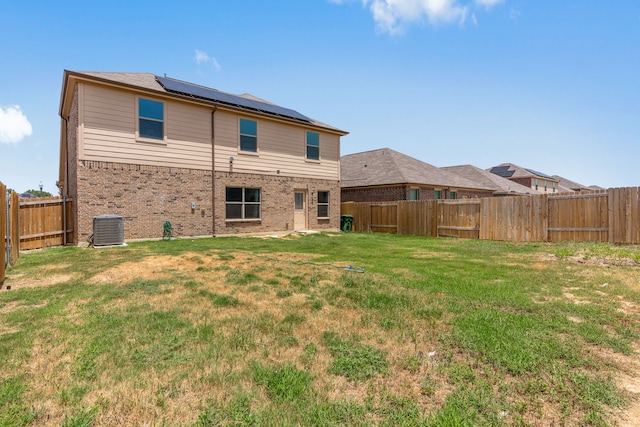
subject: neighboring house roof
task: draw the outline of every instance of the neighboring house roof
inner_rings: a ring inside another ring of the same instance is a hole
[[[558,175],[553,175],[553,179],[554,178],[558,180],[561,187],[568,188],[574,191],[579,191],[590,190],[592,189],[588,187],[578,183],[562,177]]]
[[[593,190],[604,190],[606,189],[597,185],[591,185],[587,187],[588,189]]]
[[[24,193],[19,194],[19,197],[24,199],[25,198],[37,198],[37,196],[31,193],[26,192]]]
[[[65,70],[61,100],[60,112],[62,113],[65,92],[70,89],[67,85],[70,76],[80,79],[86,79],[104,83],[112,84],[133,89],[156,92],[178,98],[194,100],[211,104],[216,106],[235,110],[246,111],[315,127],[319,127],[345,136],[346,132],[301,114],[294,110],[282,107],[249,94],[236,95],[215,89],[149,73],[139,72],[80,72]]]
[[[535,190],[507,179],[495,174],[472,165],[460,165],[440,168],[449,172],[454,173],[468,180],[484,186],[494,189],[494,194],[539,194]]]
[[[483,190],[490,191],[494,189],[481,184],[472,182],[462,177],[388,148],[374,150],[347,155],[341,157],[341,188],[402,184],[416,184]]]
[[[542,178],[554,181],[558,181],[551,176],[535,170],[521,167],[517,165],[510,163],[504,163],[497,166],[487,169],[492,173],[505,178],[519,178],[534,177]]]

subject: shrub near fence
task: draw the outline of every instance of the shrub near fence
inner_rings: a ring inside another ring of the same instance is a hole
[[[346,202],[341,205],[341,213],[354,215],[353,230],[365,232],[389,232],[401,234],[431,236],[443,236],[524,242],[586,241],[635,244],[640,244],[640,187],[628,187],[585,193],[548,194],[474,199],[411,201],[373,203]]]

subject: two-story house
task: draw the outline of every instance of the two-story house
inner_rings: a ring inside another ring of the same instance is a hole
[[[303,229],[326,230],[339,228],[340,202],[340,138],[348,133],[298,113],[249,95],[234,95],[214,89],[148,73],[78,72],[65,70],[60,103],[61,131],[59,184],[63,196],[72,199],[74,244],[83,244],[92,233],[93,217],[104,214],[121,215],[124,219],[124,234],[126,240],[162,237],[164,221],[170,221],[176,236],[214,236],[247,233],[277,233]]]
[[[568,191],[572,191],[569,189],[559,189],[559,180],[551,176],[535,170],[521,167],[511,163],[504,163],[488,169],[490,172],[504,178],[532,189],[539,193],[554,193]]]

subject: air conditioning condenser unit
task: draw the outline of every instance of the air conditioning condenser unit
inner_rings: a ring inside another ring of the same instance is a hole
[[[106,214],[104,215],[99,215],[93,218],[93,246],[99,246],[124,245],[124,220],[122,216]]]

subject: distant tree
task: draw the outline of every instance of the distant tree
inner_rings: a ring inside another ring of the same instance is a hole
[[[39,189],[37,190],[30,189],[25,192],[28,193],[29,193],[37,197],[51,197],[52,195],[52,194],[46,191],[42,191],[42,194],[41,191]]]
[[[11,188],[7,188],[7,193],[10,194],[15,191],[15,190]]]

